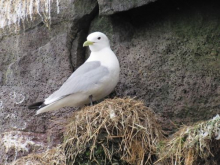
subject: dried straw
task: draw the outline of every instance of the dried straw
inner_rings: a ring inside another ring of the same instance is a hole
[[[145,106],[143,102],[128,98],[122,99],[119,98],[115,99],[108,99],[94,106],[90,106],[83,108],[77,112],[73,112],[73,116],[69,118],[68,123],[64,132],[64,140],[63,144],[47,151],[43,153],[35,154],[30,154],[27,156],[23,157],[12,163],[12,165],[55,165],[76,164],[80,164],[80,160],[84,163],[91,162],[94,164],[114,164],[115,160],[121,164],[133,164],[137,165],[150,164],[154,161],[156,155],[157,145],[163,137],[161,128],[158,124],[154,113],[150,109]]]
[[[154,113],[148,108],[144,106],[143,102],[128,98],[124,99],[118,99],[108,99],[99,104],[92,107],[87,107],[77,112],[72,116],[71,121],[67,126],[67,130],[65,134],[65,140],[64,144],[66,155],[68,160],[75,162],[76,158],[80,155],[85,153],[89,149],[90,160],[96,160],[95,152],[97,148],[96,147],[98,144],[102,146],[104,153],[106,159],[111,162],[113,157],[116,155],[120,155],[119,158],[130,164],[139,164],[137,165],[152,163],[152,158],[156,152],[156,148],[157,144],[162,137],[161,127],[157,124]]]
[[[158,161],[165,162],[164,164],[175,165],[182,165],[180,164],[189,165],[194,165],[201,161],[210,163],[210,158],[214,158],[214,154],[219,152],[220,150],[218,149],[213,149],[217,144],[218,146],[217,142],[220,138],[220,116],[218,115],[213,118],[213,119],[206,121],[198,123],[192,126],[186,126],[181,129],[176,133],[161,147],[159,152],[160,158]]]

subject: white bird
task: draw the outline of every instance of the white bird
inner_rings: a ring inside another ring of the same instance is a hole
[[[108,95],[113,91],[119,80],[120,66],[117,58],[113,51],[111,50],[109,40],[106,35],[100,32],[94,32],[89,35],[86,42],[84,42],[83,46],[89,46],[91,53],[88,59],[76,70],[72,74],[61,87],[42,102],[37,102],[27,107],[30,109],[38,109],[36,114],[38,114],[59,109],[63,107],[80,107],[88,103],[92,103],[92,101],[100,100],[101,99]]]

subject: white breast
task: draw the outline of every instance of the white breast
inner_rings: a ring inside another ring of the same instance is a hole
[[[102,66],[105,66],[109,71],[109,75],[105,77],[101,80],[103,82],[98,86],[97,87],[96,94],[93,94],[95,100],[98,100],[108,95],[113,91],[119,80],[120,66],[117,58],[113,51],[109,48],[111,47],[107,47],[97,52],[91,52],[91,54],[87,61],[87,62],[92,61],[100,61]]]
[[[108,67],[109,71],[114,70],[119,72],[120,70],[119,63],[117,58],[113,51],[109,48],[111,47],[107,47],[99,51],[95,52],[91,52],[91,54],[89,58],[88,57],[87,62],[92,61],[100,61],[102,66]]]

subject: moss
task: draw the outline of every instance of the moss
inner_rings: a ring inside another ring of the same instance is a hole
[[[77,156],[74,164],[79,165],[95,165],[100,164],[100,165],[104,164],[107,165],[118,164],[123,165],[127,165],[129,164],[122,160],[120,160],[116,153],[113,157],[111,162],[107,157],[106,159],[106,154],[104,150],[103,149],[102,145],[107,145],[103,143],[99,143],[101,144],[97,144],[94,149],[94,155],[93,153],[94,159],[91,159],[91,151],[89,147],[81,154],[80,154]],[[69,160],[67,160],[67,165],[71,165],[73,162]],[[116,145],[113,147],[117,147],[117,143]],[[117,153],[117,151],[114,152]]]
[[[175,101],[170,103],[176,106],[172,107],[179,109],[171,117],[172,120],[180,121],[184,123],[187,123],[209,118],[217,112],[219,108],[212,103],[216,94],[217,96],[216,90],[220,80],[220,46],[219,42],[220,34],[220,14],[219,10],[210,7],[210,3],[208,7],[207,7],[198,4],[187,9],[182,7],[179,11],[172,12],[164,16],[157,25],[161,24],[162,30],[166,28],[165,33],[171,33],[171,37],[166,40],[165,48],[157,54],[162,54],[161,61],[161,68],[165,68],[166,72],[164,74],[167,82],[169,86],[163,90],[168,92],[160,92],[162,98],[172,96]],[[210,112],[211,109],[215,110]],[[176,104],[182,104],[180,106]]]
[[[144,106],[142,102],[137,102],[130,99],[116,99],[110,100],[111,99],[101,102],[103,103],[98,104],[91,108],[87,107],[73,115],[67,127],[67,130],[64,136],[68,139],[64,143],[68,165],[73,163],[78,164],[86,163],[93,164],[111,164],[115,163],[124,164],[142,164],[140,163],[150,164],[153,160],[154,155],[156,151],[156,141],[163,137],[162,136],[160,125],[159,128],[152,112]]]
[[[195,10],[194,12],[190,10],[187,12],[181,13],[171,17],[171,27],[173,34],[174,38],[171,43],[172,49],[175,55],[180,58],[176,58],[176,62],[181,65],[184,65],[190,71],[198,73],[218,73],[220,70],[220,44],[219,46],[220,29],[218,28],[220,25],[219,18],[219,13],[210,13],[209,11],[205,11],[203,8],[199,10]],[[181,59],[184,58],[184,60]]]

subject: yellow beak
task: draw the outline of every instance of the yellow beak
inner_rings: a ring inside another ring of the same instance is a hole
[[[83,44],[83,47],[91,45],[93,45],[93,42],[89,41],[85,41]]]

